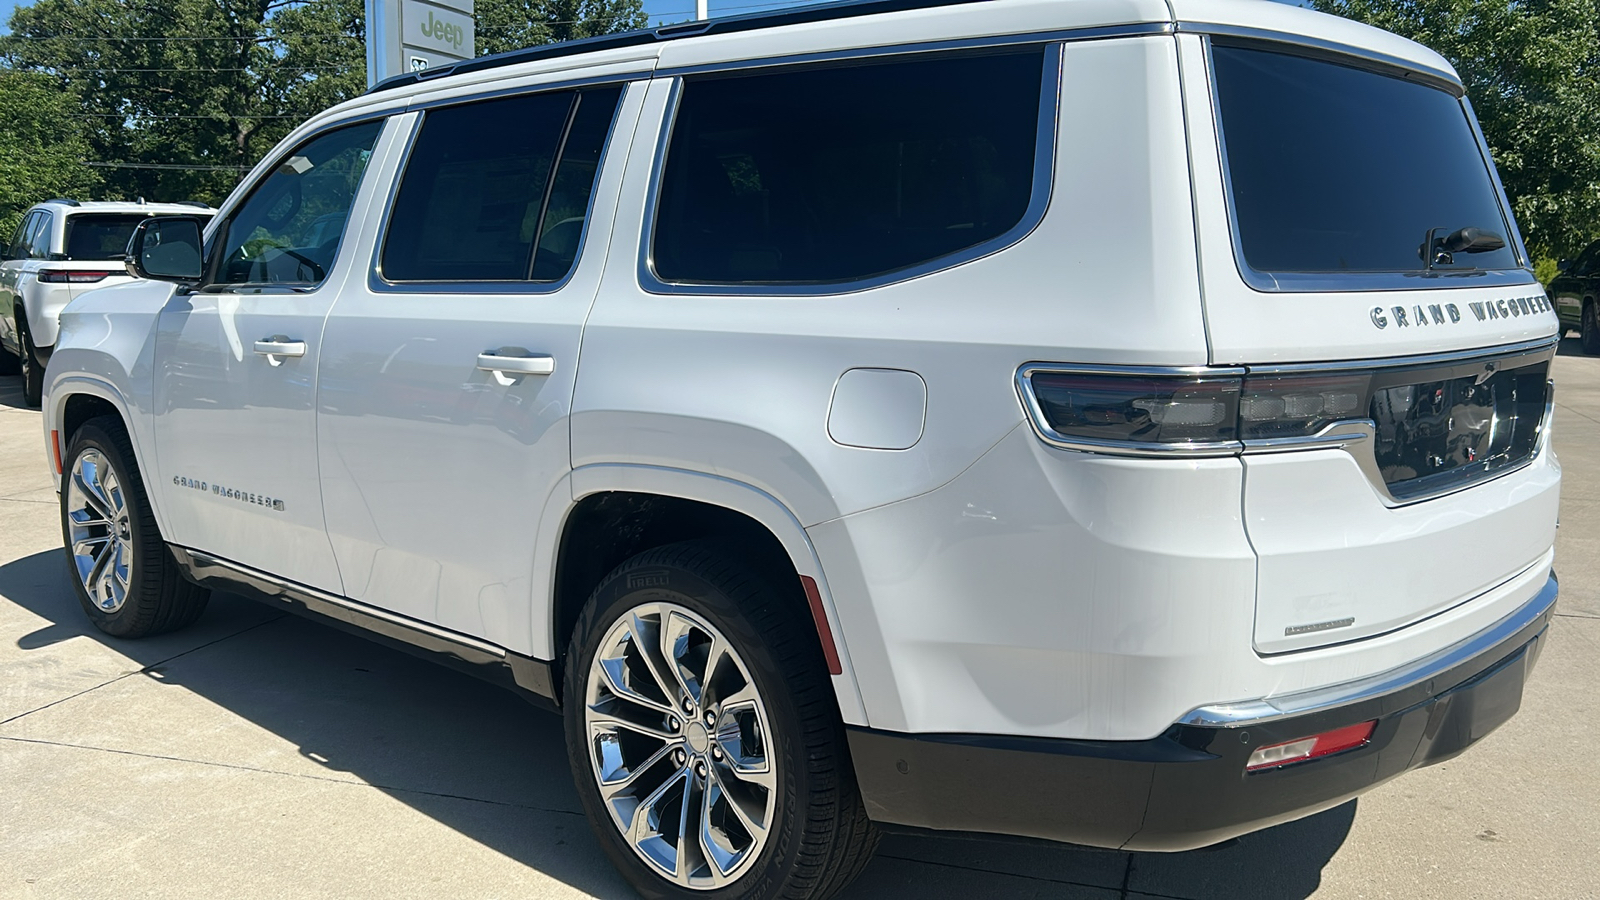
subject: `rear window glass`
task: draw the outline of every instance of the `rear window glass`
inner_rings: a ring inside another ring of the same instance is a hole
[[[820,283],[850,281],[914,266],[999,237],[1020,223],[1032,200],[1044,51],[1034,50],[997,55],[936,57],[881,64],[819,67],[768,74],[713,77],[685,81],[666,158],[652,248],[655,273],[666,281],[701,283]]]
[[[610,87],[592,90],[529,95],[429,111],[412,150],[395,201],[381,262],[384,277],[391,281],[484,281],[557,280],[566,274],[575,258],[600,157],[621,90]]]
[[[146,217],[141,214],[78,214],[67,217],[65,228],[64,254],[70,260],[110,260],[123,258],[130,238],[137,225]]]
[[[1382,272],[1417,273],[1426,268],[1423,246],[1431,231],[1435,238],[1435,270],[1510,269],[1519,267],[1491,177],[1462,103],[1449,93],[1426,85],[1326,61],[1245,47],[1213,46],[1213,64],[1235,216],[1243,258],[1256,271],[1292,273]],[[1438,255],[1439,243],[1462,228],[1476,228],[1502,239],[1501,249]]]

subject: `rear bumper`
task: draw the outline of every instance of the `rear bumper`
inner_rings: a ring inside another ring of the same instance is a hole
[[[1404,772],[1454,757],[1510,718],[1519,709],[1525,679],[1534,664],[1555,605],[1557,586],[1553,575],[1537,596],[1491,629],[1417,663],[1348,686],[1253,704],[1232,704],[1199,710],[1159,737],[1145,741],[1088,741],[980,735],[914,735],[852,728],[849,735],[856,772],[871,818],[881,822],[929,829],[997,833],[1124,849],[1170,851],[1201,847],[1330,808]],[[1375,730],[1367,745],[1325,758],[1247,774],[1246,761],[1254,749],[1375,719]]]

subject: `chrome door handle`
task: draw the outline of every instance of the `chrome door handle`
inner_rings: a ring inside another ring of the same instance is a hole
[[[506,348],[498,351],[479,354],[477,358],[477,369],[507,375],[540,375],[545,376],[553,374],[555,367],[555,359],[549,355],[504,355]]]
[[[256,354],[266,356],[270,364],[274,366],[281,365],[284,358],[294,358],[303,357],[307,351],[307,345],[302,341],[294,341],[282,335],[275,335],[266,339],[256,341],[252,347]]]

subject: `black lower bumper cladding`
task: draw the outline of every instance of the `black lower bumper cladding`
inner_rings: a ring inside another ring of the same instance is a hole
[[[1336,806],[1408,770],[1451,759],[1510,718],[1520,706],[1524,683],[1538,655],[1553,608],[1494,649],[1435,677],[1395,693],[1324,711],[1229,727],[1179,725],[1148,741],[1087,741],[983,735],[913,735],[851,727],[849,735],[854,764],[870,816],[879,822],[916,828],[1023,836],[1091,846],[1136,850],[1177,851],[1206,846]],[[1377,722],[1368,744],[1333,756],[1247,773],[1246,762],[1255,749],[1368,721]]]

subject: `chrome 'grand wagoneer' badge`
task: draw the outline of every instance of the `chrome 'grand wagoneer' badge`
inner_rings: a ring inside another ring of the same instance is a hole
[[[1552,311],[1552,305],[1543,293],[1513,298],[1504,298],[1492,301],[1477,301],[1466,303],[1467,313],[1456,303],[1399,305],[1387,307],[1373,307],[1369,315],[1372,322],[1379,329],[1389,328],[1391,322],[1398,327],[1423,327],[1461,323],[1469,312],[1471,319],[1480,322],[1488,320],[1518,318]]]

